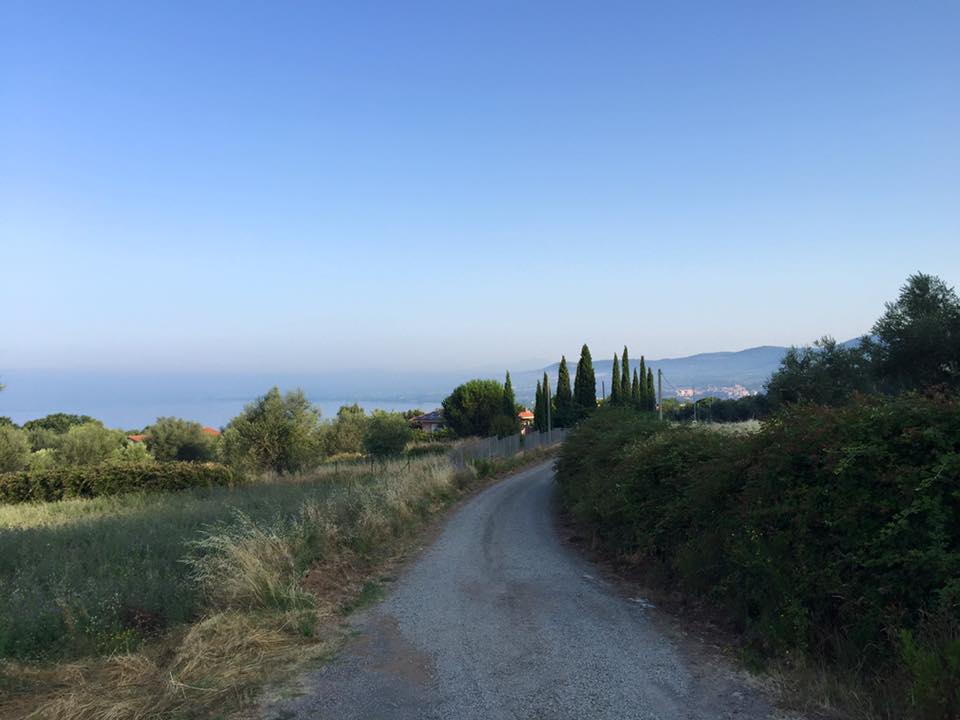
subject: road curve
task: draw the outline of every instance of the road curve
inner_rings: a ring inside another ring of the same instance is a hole
[[[642,604],[630,602],[601,579],[589,563],[560,542],[554,522],[555,485],[550,465],[541,465],[488,488],[454,514],[435,543],[405,572],[385,601],[354,618],[357,636],[332,663],[302,679],[301,695],[271,701],[262,708],[265,720],[291,719],[318,720],[455,718],[459,719],[654,719],[753,720],[775,716],[758,692],[740,684],[733,675],[680,651],[655,625]]]

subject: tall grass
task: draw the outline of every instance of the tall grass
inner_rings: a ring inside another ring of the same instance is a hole
[[[396,554],[421,526],[472,483],[476,473],[456,474],[446,459],[433,458],[384,465],[321,469],[296,477],[273,478],[231,489],[194,490],[168,495],[137,495],[0,508],[0,652],[0,688],[13,699],[0,702],[0,716],[51,718],[192,718],[248,700],[259,685],[297,665],[330,652],[340,636],[334,619],[379,565]]]

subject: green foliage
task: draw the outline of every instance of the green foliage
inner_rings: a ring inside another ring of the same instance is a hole
[[[544,402],[545,398],[542,387],[542,383],[538,379],[536,387],[534,414],[534,428],[539,432],[543,432],[545,428],[546,411]]]
[[[503,390],[503,404],[501,417],[495,420],[491,429],[494,433],[500,437],[504,437],[518,433],[520,429],[520,422],[517,416],[518,408],[509,371],[507,371]]]
[[[10,427],[19,428],[19,426],[15,423],[13,421],[9,416],[0,416],[0,427]],[[2,389],[2,386],[0,386],[0,389]]]
[[[86,465],[40,470],[30,470],[0,474],[0,504],[58,501],[67,498],[87,498],[143,491],[173,491],[188,488],[233,484],[236,478],[231,470],[221,465],[172,462],[168,463],[133,463],[110,462],[97,465]]]
[[[25,429],[28,435],[31,448],[34,452],[45,449],[54,451],[59,449],[66,434],[58,432],[52,429],[41,427],[34,427],[29,429]]]
[[[494,434],[494,421],[503,414],[503,387],[495,380],[482,380],[478,379],[469,381],[457,387],[442,403],[445,418],[449,427],[460,437],[479,436],[489,436]]]
[[[122,432],[105,428],[98,420],[80,425],[75,425],[70,428],[63,437],[57,452],[58,463],[65,466],[95,465],[104,461],[116,450],[120,448],[128,441]]]
[[[868,340],[867,346],[875,364],[876,379],[885,390],[895,392],[913,389],[923,389],[939,384],[960,387],[960,302],[954,290],[937,277],[917,272],[909,277],[895,302],[886,304],[886,311],[873,327],[874,338]]]
[[[559,367],[555,401],[556,415],[553,423],[555,427],[570,427],[576,422],[577,414],[574,398],[571,388],[569,372],[565,356],[562,356]]]
[[[625,405],[629,405],[632,403],[630,370],[627,347],[625,345],[621,359],[621,374],[620,391],[621,393],[620,402]]]
[[[23,426],[25,430],[43,429],[52,431],[59,434],[65,434],[74,426],[82,425],[97,422],[94,418],[84,415],[79,415],[63,413],[54,413],[41,418],[28,421]]]
[[[643,410],[650,410],[648,387],[647,386],[647,369],[645,361],[645,357],[641,354],[640,366],[638,376],[638,385],[636,397],[634,398],[637,408]]]
[[[592,364],[592,357],[588,346],[584,344],[581,350],[581,355],[577,365],[574,383],[574,400],[576,407],[578,420],[585,417],[594,411],[597,406],[595,373]]]
[[[28,462],[28,469],[31,471],[39,471],[52,469],[57,467],[57,456],[54,450],[47,448],[43,448],[31,453]]]
[[[145,443],[141,442],[132,442],[128,441],[125,445],[113,451],[106,462],[115,463],[128,464],[132,463],[137,464],[152,463],[156,462],[156,458],[149,451]],[[39,451],[36,455],[44,451]]]
[[[565,506],[595,529],[606,548],[657,573],[664,582],[714,600],[741,627],[755,652],[770,655],[799,651],[827,663],[890,679],[902,674],[900,631],[922,632],[928,616],[956,617],[960,604],[960,403],[955,398],[907,396],[894,399],[859,399],[844,407],[796,406],[764,423],[759,433],[739,435],[721,434],[702,427],[679,426],[662,431],[623,411],[603,412],[574,430],[564,445],[558,465],[558,483]],[[921,655],[914,653],[914,684],[942,688],[955,679],[954,645],[937,640]],[[936,713],[922,716],[946,720],[955,716]],[[901,701],[908,706],[911,692],[903,688]]]
[[[266,394],[246,406],[241,414],[231,421],[221,437],[221,451],[228,463],[238,468],[259,471],[293,472],[318,462],[320,449],[319,413],[299,389],[282,395],[275,386]]]
[[[26,432],[11,425],[0,425],[0,472],[6,472],[20,470],[28,466],[30,454],[30,448]]]
[[[642,409],[642,403],[641,384],[638,377],[638,371],[634,367],[631,388],[631,405],[637,409]]]
[[[840,405],[849,402],[855,393],[869,393],[874,387],[870,377],[869,361],[862,346],[848,348],[838,344],[831,337],[824,337],[811,347],[798,348],[793,346],[788,350],[778,369],[767,384],[767,393],[773,405],[780,405],[809,402],[830,405]]]
[[[645,402],[644,408],[647,410],[653,411],[657,409],[657,392],[654,383],[654,378],[652,368],[648,368],[647,371],[646,384],[646,388],[644,396]]]
[[[612,367],[611,388],[609,399],[609,405],[617,405],[621,404],[622,399],[620,366],[618,356],[614,354]]]
[[[398,413],[388,413],[381,411],[374,411],[366,425],[366,429],[363,440],[363,446],[366,453],[375,458],[384,459],[402,454],[412,435],[408,420]]]
[[[203,426],[199,423],[172,417],[162,417],[146,429],[146,447],[157,460],[165,462],[174,461],[209,462],[216,457],[216,440],[203,432]]]
[[[320,444],[324,453],[328,456],[359,454],[363,452],[363,445],[368,419],[361,407],[356,403],[349,406],[340,406],[336,418],[331,422],[323,424],[320,429]]]

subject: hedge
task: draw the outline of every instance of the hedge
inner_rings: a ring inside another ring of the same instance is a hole
[[[174,491],[198,487],[226,486],[235,484],[238,480],[232,470],[222,465],[210,463],[168,462],[147,464],[131,463],[107,463],[98,465],[15,472],[0,474],[0,504],[12,504],[28,502],[48,502],[71,498],[84,498],[144,491],[151,492]]]
[[[898,707],[901,716],[956,720],[960,715],[960,401],[947,397],[905,396],[897,399],[863,398],[843,408],[796,407],[765,422],[756,435],[733,436],[690,426],[658,430],[638,421],[601,411],[573,431],[563,446],[558,467],[559,488],[566,508],[593,529],[600,544],[625,562],[646,568],[654,579],[711,600],[726,611],[758,656],[785,656],[798,651],[817,662],[857,673],[875,692],[878,707]]]

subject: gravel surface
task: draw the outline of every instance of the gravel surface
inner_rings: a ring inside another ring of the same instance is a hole
[[[331,664],[302,678],[298,696],[266,701],[262,714],[265,719],[452,718],[460,719],[539,718],[681,719],[686,718],[752,720],[777,716],[761,694],[715,661],[691,657],[657,628],[646,605],[621,596],[589,563],[560,541],[555,524],[554,485],[551,465],[541,465],[494,485],[463,506],[450,520],[436,542],[400,578],[386,600],[352,619],[358,635]]]

